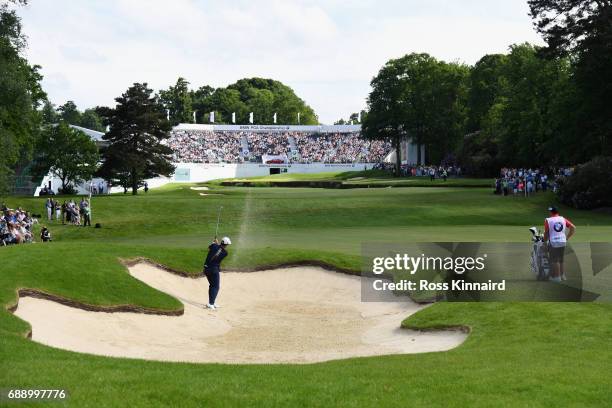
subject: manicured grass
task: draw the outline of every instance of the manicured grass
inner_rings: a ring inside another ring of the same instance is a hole
[[[366,171],[334,172],[327,172],[307,174],[283,173],[281,174],[215,181],[214,184],[228,183],[243,184],[255,187],[278,186],[288,185],[292,187],[297,183],[315,183],[320,187],[329,186],[337,189],[340,185],[345,188],[372,187],[492,187],[493,179],[450,177],[445,181],[441,179],[430,180],[429,176],[413,177],[401,177],[397,178],[385,171],[379,170],[368,170]]]
[[[606,304],[510,303],[441,303],[425,309],[404,322],[405,326],[424,328],[460,325],[470,326],[473,332],[462,346],[449,352],[353,359],[312,365],[198,365],[96,357],[49,348],[23,338],[29,325],[7,312],[0,312],[0,388],[64,388],[70,391],[70,406],[188,406],[356,406],[457,406],[606,406],[612,396],[610,339],[612,335],[612,305]],[[213,187],[221,195],[201,196],[188,185],[172,185],[138,196],[120,195],[93,197],[93,218],[102,224],[101,230],[49,224],[55,239],[53,243],[0,248],[0,301],[6,306],[14,304],[18,287],[36,288],[88,303],[103,305],[132,304],[166,310],[179,309],[180,302],[131,278],[118,260],[145,256],[167,266],[193,273],[200,271],[206,245],[214,234],[218,206],[223,206],[220,234],[231,236],[234,243],[225,268],[229,269],[304,260],[322,260],[339,267],[358,270],[362,242],[467,241],[529,241],[528,226],[542,224],[546,208],[555,198],[548,193],[529,198],[493,196],[488,188],[404,188],[333,190],[326,189]],[[575,210],[560,208],[579,228],[575,239],[609,241],[612,236],[612,216]],[[43,213],[43,199],[8,197],[6,203]]]

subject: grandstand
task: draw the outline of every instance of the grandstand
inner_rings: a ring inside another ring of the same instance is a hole
[[[390,141],[370,141],[360,137],[360,126],[352,125],[314,126],[180,124],[171,131],[170,138],[165,142],[173,151],[173,162],[176,168],[175,174],[170,178],[161,177],[147,180],[150,187],[160,186],[168,182],[203,182],[215,179],[261,176],[284,173],[314,173],[334,171],[354,171],[370,169],[383,162],[396,161]],[[35,196],[45,187],[56,192],[62,182],[49,173],[36,188]],[[402,145],[402,162],[415,162],[416,151],[413,145],[405,141]],[[76,186],[80,194],[88,193],[90,185],[107,185],[105,180],[94,179]],[[79,128],[94,139],[99,146],[103,145],[102,133]],[[111,191],[123,191],[118,187],[112,187]]]
[[[392,150],[391,143],[383,141],[371,141],[360,138],[360,126],[346,125],[324,126],[254,125],[230,125],[180,124],[173,129],[167,144],[173,151],[173,161],[177,167],[172,181],[189,182],[198,182],[223,178],[259,176],[284,172],[293,173],[313,173],[326,171],[359,170],[368,169],[384,161]]]
[[[333,164],[380,163],[391,150],[390,143],[382,141],[368,141],[360,137],[359,126],[226,126],[181,124],[174,129],[167,144],[174,150],[174,161],[178,163],[279,163],[288,164],[292,163],[307,164],[324,163]]]

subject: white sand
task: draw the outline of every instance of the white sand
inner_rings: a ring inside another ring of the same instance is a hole
[[[205,186],[201,186],[203,187],[190,187],[191,190],[200,191],[204,191],[209,190],[209,188]]]
[[[222,307],[215,311],[205,310],[208,286],[206,279],[192,279],[180,277],[145,263],[141,263],[129,268],[131,275],[151,286],[178,298],[184,303],[185,313],[181,316],[165,316],[124,313],[89,312],[50,301],[28,297],[21,298],[15,314],[32,325],[32,340],[63,349],[100,355],[168,361],[231,363],[310,363],[351,357],[441,351],[456,347],[464,341],[467,334],[458,330],[423,332],[400,329],[400,322],[423,307],[411,302],[389,302],[361,303],[360,298],[360,278],[312,267],[288,268],[249,273],[222,273],[220,294],[217,300]]]

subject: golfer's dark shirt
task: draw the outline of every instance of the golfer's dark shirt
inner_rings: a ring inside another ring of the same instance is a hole
[[[209,246],[209,251],[205,263],[204,267],[207,269],[220,269],[220,265],[222,260],[227,256],[227,251],[220,245],[214,243]]]

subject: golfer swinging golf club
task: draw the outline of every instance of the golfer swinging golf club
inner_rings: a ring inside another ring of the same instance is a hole
[[[217,238],[221,212],[222,207],[219,207],[217,224],[214,241],[209,246],[207,255],[204,266],[204,273],[209,283],[209,298],[206,307],[210,309],[215,310],[217,307],[215,303],[220,287],[220,265],[222,261],[228,254],[226,249],[231,243],[230,237],[223,237],[220,242]]]
[[[544,230],[544,242],[548,243],[549,256],[552,267],[552,276],[550,280],[558,282],[562,280],[566,280],[565,272],[563,267],[564,259],[564,254],[567,240],[575,233],[575,226],[567,219],[561,216],[556,207],[548,207],[550,217],[545,219]]]

